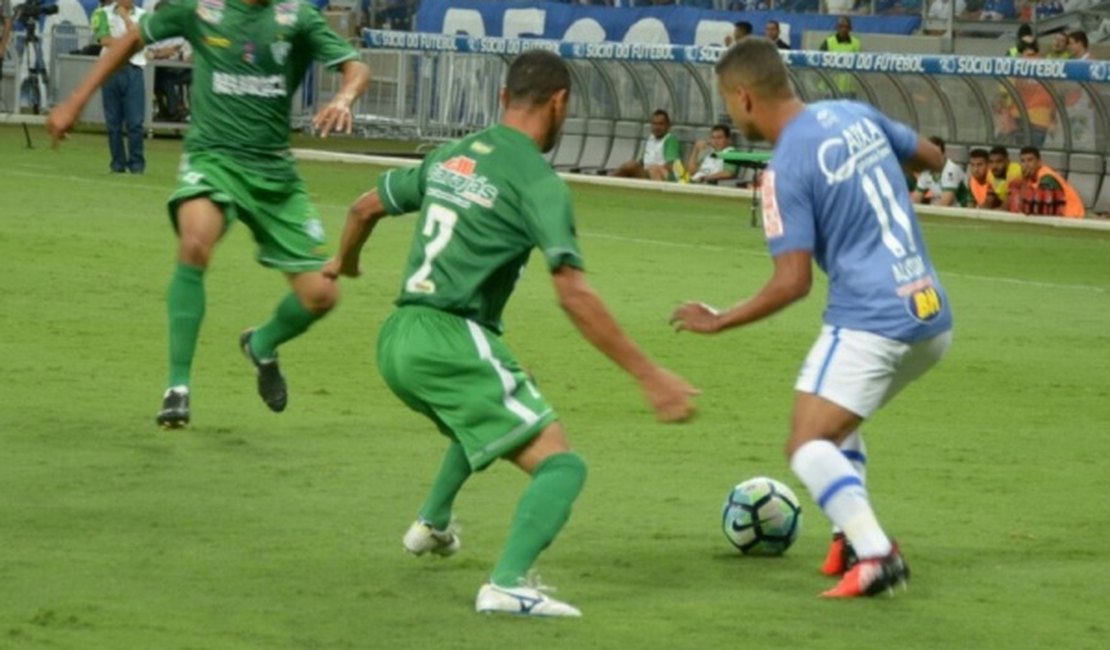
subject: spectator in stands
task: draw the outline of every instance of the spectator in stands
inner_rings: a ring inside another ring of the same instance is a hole
[[[856,53],[862,51],[862,44],[860,39],[851,33],[852,27],[851,19],[847,16],[842,15],[837,18],[836,32],[823,41],[819,49],[823,51],[836,52],[847,52]],[[858,93],[855,79],[849,74],[840,73],[835,75],[836,89],[841,98],[854,99]]]
[[[1019,181],[1022,177],[1022,171],[1020,163],[1010,161],[1008,148],[1001,145],[996,145],[990,149],[988,156],[989,169],[988,174],[988,179],[1000,203],[1000,207],[1004,208],[1008,205],[1009,195],[1009,188],[1015,181]]]
[[[850,17],[843,15],[837,18],[836,32],[828,37],[821,45],[819,49],[823,51],[840,52],[859,52],[863,49],[860,39],[851,33],[852,27],[852,23]]]
[[[750,22],[741,20],[734,23],[734,30],[731,37],[726,36],[724,45],[729,46],[738,41],[751,35],[753,30],[753,26]]]
[[[651,125],[651,134],[646,140],[637,159],[624,163],[612,175],[619,177],[648,179],[660,181],[676,180],[675,163],[680,163],[681,147],[677,137],[670,133],[671,123],[668,112],[659,108],[652,114]]]
[[[1038,147],[1027,146],[1021,149],[1020,155],[1022,178],[1011,185],[1009,208],[1011,212],[1033,215],[1060,216],[1071,218],[1084,218],[1085,210],[1082,200],[1074,188],[1057,172],[1042,162]]]
[[[1051,48],[1045,57],[1051,59],[1068,59],[1073,58],[1069,49],[1069,41],[1067,33],[1062,31],[1054,34],[1052,38]]]
[[[1045,20],[1049,18],[1063,14],[1065,9],[1063,0],[1038,0],[1035,4],[1035,16],[1038,21]]]
[[[1055,128],[1056,106],[1054,99],[1044,83],[1035,79],[1020,78],[1012,80],[1024,108],[1030,128],[1030,144],[1035,147],[1042,147],[1049,132]],[[1019,48],[1023,58],[1040,58],[1038,42],[1034,41],[1030,43],[1023,43]],[[1011,115],[1017,123],[1022,116],[1020,109],[1015,102],[1010,108]]]
[[[959,16],[967,12],[967,4],[966,0],[932,0],[928,12],[928,18],[936,20],[946,20],[954,9],[954,15]]]
[[[995,190],[990,176],[989,155],[987,150],[982,148],[975,148],[969,154],[969,160],[967,169],[968,185],[972,200],[971,205],[983,209],[999,209],[1003,204]]]
[[[787,50],[791,49],[791,46],[781,38],[781,28],[780,23],[776,20],[768,20],[765,25],[764,32],[765,37],[773,42],[781,50]]]
[[[1007,56],[1014,57],[1018,57],[1022,55],[1023,50],[1027,45],[1036,45],[1036,38],[1032,26],[1027,23],[1023,23],[1018,30],[1016,43],[1007,52]]]
[[[13,27],[12,12],[10,4],[10,0],[0,0],[0,31],[0,63],[1,69],[9,43]]]
[[[985,21],[993,21],[1016,20],[1018,16],[1015,0],[985,0],[979,15],[979,19]],[[1019,30],[1019,38],[1022,36]]]
[[[969,202],[970,195],[964,171],[954,162],[946,157],[944,166],[940,174],[927,170],[920,173],[915,180],[915,185],[911,194],[911,201],[916,204],[926,204],[942,206],[963,206]],[[944,153],[945,149],[945,143],[943,139],[937,136],[933,136],[928,139]]]
[[[733,150],[731,143],[731,128],[724,124],[718,124],[712,127],[709,140],[700,140],[696,142],[688,158],[686,170],[695,170],[690,177],[690,183],[711,183],[734,178],[738,175],[738,169],[736,165],[727,163],[720,158],[720,154]]]
[[[1089,45],[1087,34],[1081,30],[1074,30],[1068,34],[1068,48],[1073,60],[1090,60]]]

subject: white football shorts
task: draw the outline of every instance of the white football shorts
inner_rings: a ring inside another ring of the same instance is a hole
[[[807,355],[795,386],[796,390],[817,395],[839,405],[863,418],[868,418],[909,384],[933,367],[945,354],[952,340],[952,330],[911,344],[867,332],[824,325],[819,336]]]

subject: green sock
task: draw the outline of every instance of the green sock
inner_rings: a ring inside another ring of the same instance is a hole
[[[311,312],[304,307],[295,293],[289,293],[279,304],[270,320],[260,327],[256,329],[251,338],[251,348],[257,358],[262,359],[273,359],[276,355],[276,350],[279,345],[296,337],[308,330],[313,323],[324,315]]]
[[[444,530],[449,525],[454,499],[472,472],[463,449],[458,442],[452,442],[447,449],[441,467],[431,491],[419,511],[419,517],[438,530]]]
[[[167,294],[167,303],[169,334],[169,357],[170,363],[169,386],[189,386],[190,374],[200,328],[205,312],[204,268],[178,262],[172,277]]]
[[[580,456],[572,452],[551,455],[539,465],[533,475],[531,483],[520,499],[503,553],[491,577],[492,583],[505,587],[514,587],[521,583],[538,556],[554,539],[569,518],[571,508],[584,484],[586,476],[586,465]]]

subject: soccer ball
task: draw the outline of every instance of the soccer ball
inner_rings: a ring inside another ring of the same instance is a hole
[[[735,486],[728,495],[723,507],[722,524],[723,532],[730,542],[744,554],[771,556],[781,555],[791,546],[800,533],[802,513],[797,497],[789,487],[777,480],[765,477],[757,477],[745,481]]]

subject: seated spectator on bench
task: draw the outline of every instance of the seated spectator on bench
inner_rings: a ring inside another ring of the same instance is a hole
[[[638,158],[622,164],[612,175],[619,177],[647,179],[661,181],[676,181],[675,164],[680,163],[681,146],[676,136],[670,133],[671,123],[668,112],[659,108],[653,114],[651,120],[651,134],[645,141]]]
[[[710,139],[697,141],[692,149],[686,165],[686,170],[695,170],[688,179],[693,183],[710,183],[734,178],[739,174],[736,165],[726,163],[717,155],[733,149],[731,145],[731,129],[723,124],[718,124],[711,128]]]
[[[1022,178],[1011,185],[1009,190],[1010,194],[1009,211],[1031,215],[1058,216],[1073,218],[1084,218],[1085,208],[1081,199],[1075,189],[1058,172],[1042,162],[1039,149],[1030,145],[1021,149],[1020,155]]]
[[[1001,145],[996,145],[990,149],[988,156],[988,179],[992,186],[995,194],[1000,202],[1000,207],[1004,208],[1008,206],[1010,185],[1022,178],[1022,171],[1020,163],[1010,161],[1008,148]]]
[[[926,204],[942,206],[959,206],[966,205],[970,199],[970,192],[968,188],[964,172],[955,162],[946,158],[945,164],[939,175],[927,170],[920,173],[915,180],[915,186],[911,195],[912,202],[916,204]],[[928,139],[940,148],[943,154],[945,150],[945,142],[941,137],[933,136]]]
[[[967,169],[968,184],[971,192],[974,207],[985,209],[997,209],[1001,204],[990,181],[989,156],[986,149],[977,148],[970,151]]]

